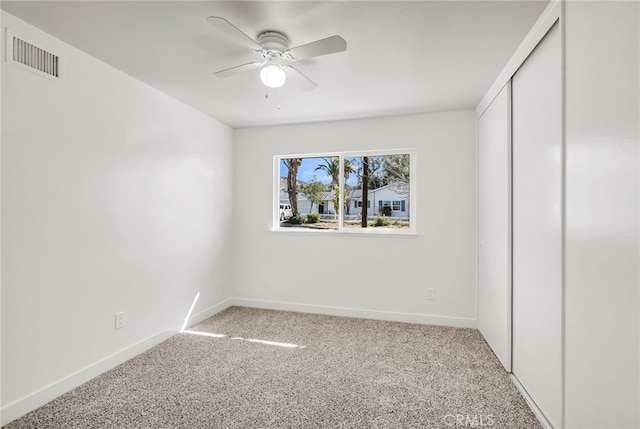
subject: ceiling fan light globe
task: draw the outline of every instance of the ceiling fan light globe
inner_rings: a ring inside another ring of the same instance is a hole
[[[273,88],[277,88],[283,86],[286,80],[286,74],[284,70],[278,65],[274,64],[268,64],[261,69],[260,73],[260,77],[263,84],[268,87]]]

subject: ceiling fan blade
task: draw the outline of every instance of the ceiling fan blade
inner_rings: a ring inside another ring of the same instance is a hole
[[[305,85],[305,89],[310,90],[311,90],[317,87],[317,84],[298,69],[290,65],[285,65],[282,67],[286,68],[291,69],[298,73],[300,76],[304,78]]]
[[[253,49],[257,49],[262,50],[262,46],[256,41],[234,25],[224,18],[215,16],[211,16],[206,19],[209,23],[219,30],[223,32],[230,38],[238,43]]]
[[[345,51],[347,47],[346,41],[339,35],[335,35],[330,37],[296,47],[290,49],[292,56],[296,59],[304,59],[329,54]]]
[[[238,72],[249,70],[263,65],[263,63],[257,62],[251,62],[235,66],[214,72],[213,75],[220,77],[226,77],[234,74]]]

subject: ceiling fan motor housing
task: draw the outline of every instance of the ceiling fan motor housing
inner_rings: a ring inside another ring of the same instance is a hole
[[[282,53],[286,52],[289,49],[288,44],[288,38],[283,34],[279,32],[272,31],[268,31],[259,35],[258,41],[264,50],[271,51],[276,51]]]

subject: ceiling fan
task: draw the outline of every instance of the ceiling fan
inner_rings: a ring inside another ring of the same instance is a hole
[[[207,21],[234,41],[245,46],[258,55],[261,59],[213,72],[215,76],[223,77],[228,76],[240,71],[261,68],[260,77],[263,84],[270,88],[277,88],[283,86],[286,80],[286,70],[291,70],[301,75],[312,88],[318,85],[290,63],[300,60],[345,51],[347,47],[346,42],[341,36],[336,35],[295,47],[289,49],[289,42],[287,36],[277,31],[265,31],[255,40],[224,18],[215,16],[209,16]]]

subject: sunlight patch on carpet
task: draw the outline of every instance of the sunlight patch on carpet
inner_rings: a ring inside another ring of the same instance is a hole
[[[239,337],[231,337],[230,340],[240,340],[248,342],[287,348],[298,348],[303,349],[307,347],[296,344],[265,340],[256,339]],[[227,335],[204,332],[200,331],[184,330],[180,333],[186,334],[202,336],[210,337],[215,338],[228,338]]]
[[[217,334],[205,332],[188,330],[183,330],[182,333],[187,334],[202,336],[204,336],[216,338],[223,338],[227,336],[222,334]]]

